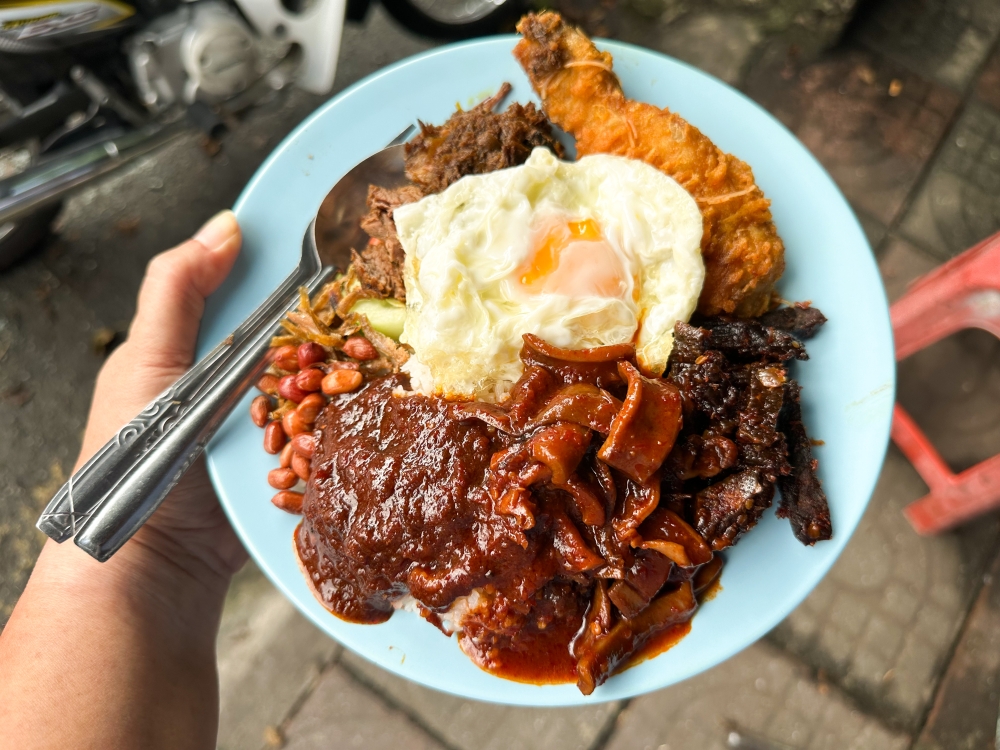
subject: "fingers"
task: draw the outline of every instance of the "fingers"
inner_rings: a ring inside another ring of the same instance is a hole
[[[194,347],[206,297],[218,287],[228,274],[238,254],[241,243],[241,233],[234,214],[227,210],[210,219],[191,240],[154,257],[149,264],[139,293],[137,311],[129,332],[129,344],[145,366],[168,369],[185,368],[193,361]]]

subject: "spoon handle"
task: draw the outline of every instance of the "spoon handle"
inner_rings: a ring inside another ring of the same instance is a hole
[[[269,363],[268,353],[271,338],[286,310],[282,309],[242,346],[235,349],[227,367],[191,401],[180,405],[177,418],[151,439],[137,459],[116,480],[114,485],[76,534],[75,543],[100,562],[106,561],[141,527],[200,454],[232,409]],[[334,269],[329,268],[322,271],[306,285],[311,294],[330,278]]]
[[[177,421],[234,363],[250,340],[255,340],[264,329],[269,335],[279,319],[296,301],[298,288],[315,276],[317,270],[311,262],[299,265],[259,307],[228,337],[149,404],[143,411],[126,425],[73,475],[52,498],[37,522],[37,527],[55,541],[62,542],[76,534],[122,477]]]

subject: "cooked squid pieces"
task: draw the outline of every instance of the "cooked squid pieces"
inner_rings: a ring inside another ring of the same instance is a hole
[[[572,162],[562,162],[550,152],[538,147],[523,165],[487,174],[466,176],[441,192],[395,209],[395,224],[406,255],[404,270],[408,308],[402,340],[416,352],[408,367],[416,389],[449,397],[476,397],[499,401],[523,372],[518,355],[524,334],[530,333],[563,348],[576,349],[636,342],[638,362],[647,373],[663,373],[670,351],[674,325],[691,317],[705,277],[700,248],[703,221],[696,202],[671,178],[641,161],[600,154]]]

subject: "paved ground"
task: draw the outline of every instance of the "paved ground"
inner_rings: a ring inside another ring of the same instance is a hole
[[[899,510],[927,490],[898,450],[891,449],[871,507],[839,563],[803,605],[761,642],[708,673],[654,695],[584,710],[528,710],[491,706],[447,697],[398,680],[339,648],[316,631],[249,565],[234,585],[220,636],[221,748],[526,748],[612,750],[687,748],[993,748],[1000,702],[1000,525],[993,515],[931,540],[914,535]],[[900,296],[907,283],[1000,227],[1000,6],[993,0],[876,0],[866,5],[840,45],[820,58],[804,58],[801,48],[776,40],[758,16],[713,12],[690,13],[673,26],[602,23],[612,32],[676,54],[740,87],[783,120],[824,163],[859,214],[874,248],[891,299]],[[153,252],[189,235],[207,216],[230,204],[262,158],[319,100],[294,91],[257,112],[227,139],[222,156],[208,157],[193,139],[184,140],[72,201],[60,222],[59,235],[39,256],[0,277],[0,423],[8,428],[0,456],[0,624],[16,600],[42,540],[31,528],[40,508],[64,479],[77,449],[91,384],[102,357],[94,339],[126,327],[143,267]],[[1000,450],[1000,341],[972,331],[951,338],[901,364],[898,395],[954,468],[962,469]],[[363,26],[347,29],[337,89],[384,64],[427,47],[377,13]]]

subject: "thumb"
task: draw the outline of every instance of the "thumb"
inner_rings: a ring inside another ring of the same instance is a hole
[[[229,273],[240,249],[241,233],[235,215],[226,209],[210,219],[189,241],[156,256],[149,263],[138,297],[137,311],[129,332],[129,343],[144,364],[155,368],[180,369],[188,367],[193,360],[195,343],[206,297],[218,287]]]

